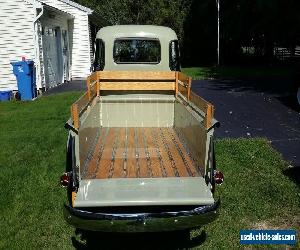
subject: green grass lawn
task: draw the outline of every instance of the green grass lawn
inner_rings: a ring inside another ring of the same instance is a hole
[[[67,135],[64,125],[69,116],[70,105],[81,93],[67,93],[40,98],[33,102],[14,102],[0,103],[0,219],[0,249],[73,249],[71,238],[74,234],[74,229],[68,226],[62,218],[62,205],[65,200],[65,190],[58,185],[58,178],[65,170],[65,151]],[[269,228],[299,228],[300,189],[296,184],[283,174],[286,164],[277,152],[272,149],[266,140],[258,138],[254,139],[218,140],[216,144],[217,160],[218,166],[225,174],[225,183],[218,188],[217,195],[221,197],[222,204],[220,210],[220,216],[216,221],[204,227],[206,234],[206,239],[202,245],[205,249],[219,248],[230,249],[239,247],[239,229]],[[190,236],[195,239],[200,234],[201,230],[193,230]],[[99,239],[99,247],[103,243]],[[117,237],[114,242],[119,242]],[[120,241],[120,247],[124,242]]]
[[[270,78],[276,78],[278,77],[291,78],[293,73],[293,68],[281,67],[238,67],[222,66],[220,67],[197,67],[183,68],[182,71],[186,74],[190,76],[194,79],[208,79],[212,78],[231,79],[242,79],[247,78],[245,79]]]

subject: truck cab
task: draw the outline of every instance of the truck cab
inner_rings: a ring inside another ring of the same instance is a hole
[[[175,32],[166,27],[145,25],[122,25],[102,28],[97,34],[93,73],[87,79],[87,92],[71,105],[71,117],[66,124],[69,134],[67,144],[67,162],[66,171],[61,178],[61,184],[67,188],[67,201],[64,207],[65,218],[68,223],[81,229],[110,232],[148,232],[181,230],[199,227],[212,221],[216,218],[220,201],[214,197],[215,185],[223,183],[223,174],[216,169],[213,134],[215,129],[219,124],[214,117],[214,106],[193,92],[191,88],[192,79],[184,74],[180,70],[178,41]]]
[[[102,28],[97,34],[95,43],[96,51],[94,58],[94,71],[100,70],[101,71],[155,71],[180,71],[179,46],[177,35],[172,29],[166,27],[146,25],[120,25],[118,26],[110,26]]]

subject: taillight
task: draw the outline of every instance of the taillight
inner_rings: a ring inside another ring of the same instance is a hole
[[[70,173],[64,173],[60,178],[60,183],[62,187],[67,187],[69,185],[70,181]]]
[[[216,184],[220,185],[222,184],[224,180],[224,176],[222,172],[220,171],[215,170],[214,173],[215,182]]]

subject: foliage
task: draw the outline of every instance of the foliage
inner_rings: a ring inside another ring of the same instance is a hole
[[[273,62],[273,50],[275,46],[293,48],[300,43],[300,18],[299,14],[300,6],[300,2],[296,0],[274,0],[270,1],[252,0],[220,0],[220,42],[221,58],[223,63],[244,63],[242,56],[242,47],[248,46],[254,48],[254,53],[255,63],[269,63]],[[191,9],[185,24],[184,50],[185,58],[185,65],[192,65],[212,63],[216,61],[217,33],[217,11],[215,1],[197,1],[193,1]],[[250,58],[246,58],[249,63]]]
[[[152,1],[144,0],[103,0],[99,1],[95,0],[77,0],[77,2],[90,7],[98,13],[112,25],[121,24],[135,24],[158,25],[167,26],[175,30],[178,36],[182,38],[184,33],[183,28],[183,24],[185,17],[189,10],[190,5],[192,0],[150,0]]]
[[[215,0],[139,0],[78,0],[76,1],[93,9],[112,24],[151,24],[168,26],[175,30],[179,37],[182,46],[183,64],[186,66],[192,66],[212,64],[216,62],[217,35],[217,9]],[[220,0],[220,40],[221,59],[223,63],[236,63],[244,62],[242,57],[242,47],[248,46],[254,48],[254,55],[255,63],[273,63],[273,50],[275,46],[285,47],[290,48],[293,53],[296,44],[300,44],[300,17],[299,13],[300,7],[300,0]],[[248,61],[252,58],[245,58]]]

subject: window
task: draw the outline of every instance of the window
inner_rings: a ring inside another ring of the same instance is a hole
[[[113,56],[115,62],[119,64],[126,63],[154,64],[158,64],[161,59],[161,48],[160,43],[158,39],[146,39],[131,38],[127,39],[119,39],[115,40],[114,45],[114,52]]]
[[[172,71],[180,71],[180,64],[179,47],[178,40],[174,40],[170,42],[169,49],[169,66]]]
[[[104,69],[105,61],[105,48],[103,40],[99,39],[96,39],[96,47],[95,51],[94,66],[93,64],[94,71],[102,71]]]

